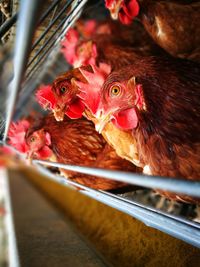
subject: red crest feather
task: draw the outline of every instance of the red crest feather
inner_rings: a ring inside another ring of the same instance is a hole
[[[9,144],[11,145],[19,151],[23,153],[25,153],[28,151],[28,147],[25,141],[25,136],[28,129],[30,125],[29,121],[24,119],[24,120],[19,121],[15,123],[13,122],[11,123],[8,135],[9,139]]]
[[[105,0],[105,4],[106,8],[110,8],[113,3],[113,0]]]
[[[80,36],[79,38],[79,34],[75,29],[71,28],[71,30],[70,28],[65,36],[65,38],[61,43],[62,46],[61,51],[63,54],[65,58],[69,64],[73,65],[73,64],[76,59],[76,47],[78,43]]]
[[[53,87],[50,85],[44,85],[40,86],[35,95],[38,103],[45,109],[53,109],[56,103],[56,100],[53,93],[51,89]]]
[[[93,72],[89,72],[84,70],[80,68],[80,71],[87,81],[89,83],[78,82],[80,81],[75,81],[76,84],[79,88],[80,92],[78,95],[83,101],[83,102],[88,109],[94,114],[96,113],[99,104],[100,98],[100,90],[105,80],[109,74],[111,70],[111,66],[100,62],[100,66],[98,67],[94,65],[91,65]]]
[[[79,20],[78,22],[77,20],[76,27],[81,35],[85,38],[91,38],[96,32],[97,24],[96,20],[92,19],[85,21]]]

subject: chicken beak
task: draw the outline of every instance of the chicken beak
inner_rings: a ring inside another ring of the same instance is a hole
[[[95,124],[95,128],[97,132],[102,133],[103,130],[108,122],[110,121],[111,117],[111,113],[106,114],[104,115],[101,110],[96,116],[98,122]]]
[[[65,111],[65,107],[61,108],[63,107],[57,106],[53,109],[54,118],[55,116],[56,121],[63,121],[64,119]]]
[[[34,151],[29,151],[27,154],[25,161],[27,164],[27,165],[31,165],[32,164],[33,154],[34,156]]]
[[[115,3],[109,8],[111,17],[113,20],[118,20],[118,18],[119,12],[121,8],[121,4],[123,0],[118,0],[117,3]]]
[[[78,59],[74,62],[73,66],[74,68],[78,68],[82,66],[83,60],[82,59]]]

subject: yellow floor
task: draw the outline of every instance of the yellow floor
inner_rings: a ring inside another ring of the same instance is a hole
[[[66,214],[73,222],[76,226],[94,245],[114,266],[119,267],[145,266],[146,267],[165,267],[169,266],[176,267],[195,267],[200,266],[200,250],[170,236],[159,231],[146,226],[141,222],[125,214],[87,197],[78,192],[57,184],[47,179],[42,177],[35,172],[25,171],[26,174],[35,185],[43,191],[57,204],[62,208]]]

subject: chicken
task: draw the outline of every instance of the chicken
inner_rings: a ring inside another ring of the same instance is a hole
[[[84,166],[88,166],[118,170],[133,171],[137,170],[134,166],[127,161],[123,160],[117,156],[115,152],[95,130],[93,123],[85,119],[74,120],[66,119],[62,122],[56,122],[53,115],[51,114],[39,119],[30,125],[28,129],[24,129],[23,137],[26,149],[25,150],[29,157],[33,158],[46,159],[63,163]],[[79,183],[90,187],[96,189],[109,190],[113,190],[121,188],[127,189],[128,186],[124,183],[109,180],[92,176],[91,178],[84,174],[75,173],[67,170],[61,169],[61,173],[65,175],[68,178]],[[17,123],[17,127],[21,127],[20,123],[25,121],[23,120]],[[9,141],[12,143],[13,139]]]
[[[148,170],[148,174],[154,175],[174,177],[181,177],[192,180],[200,180],[200,79],[200,65],[194,62],[185,60],[169,58],[148,57],[140,60],[133,65],[122,68],[110,74],[105,81],[100,93],[100,103],[95,115],[97,119],[96,129],[101,133],[107,123],[111,122],[117,127],[125,132],[131,130],[133,138],[132,142],[138,154],[139,160],[144,169]],[[162,193],[173,199],[191,202],[196,202],[200,203],[200,199],[196,199],[167,192]],[[97,74],[94,74],[93,80]]]
[[[44,137],[45,142],[45,146],[43,143],[41,149],[36,148],[35,150],[31,150],[25,139],[26,135],[34,121],[33,117],[29,117],[16,122],[12,122],[9,129],[8,136],[8,143],[21,153],[23,154],[27,154],[29,158],[30,157],[34,157],[40,159],[51,159],[53,156],[52,150],[49,147],[51,143],[50,137],[48,133],[46,133]]]
[[[22,163],[17,156],[14,150],[11,148],[7,146],[0,146],[0,168],[18,169],[22,167]]]
[[[106,6],[110,11],[112,18],[116,19],[119,17],[120,21],[125,24],[130,24],[136,16],[139,19],[155,42],[173,56],[192,59],[200,62],[200,1],[164,1],[142,0],[106,0]]]
[[[54,112],[54,115],[57,121],[63,121],[65,113],[69,117],[73,119],[81,118],[84,115],[87,119],[92,120],[94,124],[98,123],[96,119],[92,114],[95,114],[99,103],[99,94],[101,86],[108,75],[110,71],[109,65],[106,67],[101,65],[101,68],[95,67],[95,72],[99,71],[99,75],[93,79],[94,83],[91,86],[91,90],[92,97],[88,98],[84,97],[88,95],[88,88],[85,87],[85,83],[92,81],[89,77],[87,81],[87,79],[83,76],[92,73],[92,67],[89,66],[75,69],[73,69],[60,76],[54,81],[52,86],[41,86],[36,94],[36,98],[39,104],[44,108],[48,108]],[[114,125],[112,123],[108,123],[102,132],[104,138],[113,148],[116,152],[118,156],[131,162],[135,165],[141,167],[138,159],[138,155],[133,144],[133,139],[131,131],[124,131],[119,129]],[[90,106],[92,106],[92,110],[90,110]],[[141,172],[139,169],[136,171]],[[86,90],[84,93],[84,88]],[[84,104],[83,101],[83,97],[84,99]],[[80,83],[84,83],[81,85]]]
[[[62,47],[61,50],[67,62],[75,67],[85,66],[91,64],[107,63],[111,65],[115,69],[120,67],[134,62],[134,60],[141,56],[164,53],[160,48],[153,43],[149,37],[137,22],[129,31],[121,31],[124,33],[120,35],[120,30],[114,34],[115,33],[107,34],[109,33],[96,34],[92,35],[91,39],[81,39],[78,32],[74,29],[70,29],[67,34],[65,39],[62,43]],[[138,37],[134,37],[134,32],[137,32],[136,36]],[[128,42],[131,36],[133,40]]]
[[[98,21],[93,19],[87,20],[82,20],[80,19],[76,22],[75,27],[75,28],[84,39],[90,39],[96,34],[112,34],[114,29],[114,32],[119,25],[119,23],[116,23],[111,20],[107,21]],[[115,27],[116,25],[116,28]],[[121,34],[121,31],[120,32]]]
[[[99,36],[109,35],[118,39],[121,45],[123,41],[124,46],[130,46],[136,48],[140,51],[144,50],[146,52],[153,48],[158,50],[158,48],[153,42],[151,38],[147,33],[142,25],[137,21],[135,21],[128,27],[115,20],[107,19],[102,21],[92,20],[88,20],[84,21],[82,20],[78,20],[75,25],[75,28],[85,41],[86,40],[90,40],[96,36],[101,35]]]
[[[68,32],[67,37],[63,43],[62,42],[62,47],[61,51],[62,51],[65,58],[69,64],[73,65],[74,68],[79,67],[83,65],[85,66],[91,64],[98,64],[101,62],[109,63],[113,66],[121,66],[121,64],[126,65],[129,61],[134,60],[134,58],[138,56],[134,49],[130,47],[125,47],[121,45],[118,39],[110,35],[106,34],[100,34],[96,36],[90,40],[83,40],[79,41],[78,33],[73,28]]]

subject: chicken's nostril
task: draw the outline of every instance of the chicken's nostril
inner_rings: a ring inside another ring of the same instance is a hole
[[[55,107],[56,110],[60,110],[61,108],[59,104],[56,104]]]
[[[95,115],[96,118],[100,119],[103,115],[103,110],[101,109],[97,111]]]

